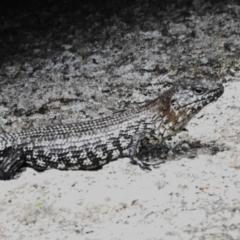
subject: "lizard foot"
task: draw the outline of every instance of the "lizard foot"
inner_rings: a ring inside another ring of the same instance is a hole
[[[146,161],[138,159],[134,158],[136,159],[132,159],[131,162],[131,163],[139,166],[143,169],[145,169],[151,171],[151,170],[150,166],[154,166],[152,167],[157,168],[160,164],[165,163],[165,160],[150,161]]]

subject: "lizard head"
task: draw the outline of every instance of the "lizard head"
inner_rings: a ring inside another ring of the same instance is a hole
[[[188,112],[189,111],[193,114],[195,114],[201,110],[204,107],[210,103],[216,100],[223,94],[224,90],[223,85],[219,83],[207,81],[206,80],[202,80],[200,81],[195,82],[189,81],[185,81],[178,83],[174,85],[170,92],[171,92],[170,106],[171,110],[175,112],[176,114],[180,111]]]
[[[218,99],[223,93],[224,89],[222,84],[211,81],[202,80],[200,81],[188,81],[178,82],[174,84],[172,88],[163,94],[161,99],[165,104],[165,116],[164,123],[174,130],[178,130],[182,129],[191,118],[207,105],[212,102]]]

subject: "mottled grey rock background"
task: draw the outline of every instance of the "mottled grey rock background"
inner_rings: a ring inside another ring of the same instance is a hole
[[[27,0],[20,2],[11,0],[0,5],[0,120],[1,132],[8,132],[53,124],[74,122],[104,116],[154,98],[174,81],[189,78],[195,81],[204,77],[224,83],[225,93],[218,101],[205,109],[187,125],[187,131],[182,132],[165,145],[167,162],[160,167],[148,173],[129,163],[129,159],[125,158],[109,164],[99,171],[63,171],[51,170],[41,173],[29,168],[16,180],[1,182],[0,207],[0,239],[136,239],[140,240],[165,239],[175,240],[206,239],[240,239],[240,93],[240,35],[240,6],[237,1],[167,1],[147,0],[87,1],[53,0],[35,1]]]

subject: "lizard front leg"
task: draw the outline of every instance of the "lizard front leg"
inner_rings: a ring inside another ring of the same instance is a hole
[[[136,164],[140,166],[143,169],[152,170],[148,167],[151,166],[157,166],[165,162],[165,160],[150,161],[146,161],[141,159],[139,159],[138,154],[139,156],[139,152],[141,145],[141,141],[145,138],[145,134],[143,133],[139,134],[137,134],[133,136],[133,139],[132,144],[130,147],[130,154],[131,162],[132,164]]]

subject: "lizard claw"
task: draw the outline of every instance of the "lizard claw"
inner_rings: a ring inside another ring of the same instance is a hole
[[[142,169],[151,171],[150,165],[151,166],[153,166],[155,168],[161,164],[166,162],[164,161],[166,160],[151,161],[147,161],[136,159],[132,159],[131,162],[132,164],[136,164],[142,168]]]

